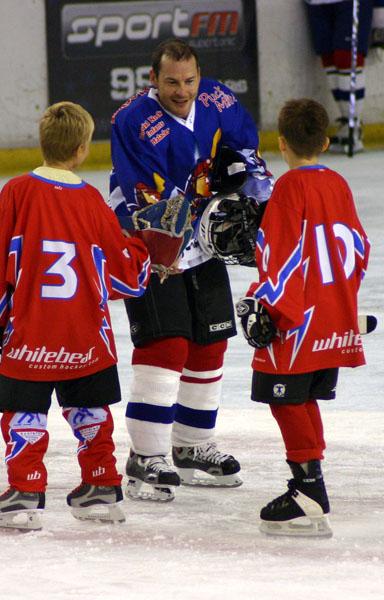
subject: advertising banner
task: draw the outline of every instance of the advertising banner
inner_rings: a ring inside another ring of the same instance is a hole
[[[152,52],[159,43],[171,37],[183,39],[198,51],[203,76],[216,78],[229,86],[258,121],[258,84],[255,5],[254,0],[145,0],[119,1],[45,0],[46,15],[49,95],[50,104],[67,99],[81,104],[93,115],[96,124],[95,139],[109,139],[111,116],[126,99],[148,86]]]

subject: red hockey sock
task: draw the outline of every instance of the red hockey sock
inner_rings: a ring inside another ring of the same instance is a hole
[[[174,337],[155,340],[139,348],[135,348],[132,355],[132,365],[145,365],[154,366],[180,372],[182,371],[188,355],[188,339],[181,337]]]
[[[213,371],[222,368],[224,360],[224,354],[228,346],[227,339],[223,341],[203,345],[188,341],[188,357],[185,366],[186,369],[193,371],[200,372]]]
[[[311,400],[306,402],[307,412],[311,420],[314,429],[316,433],[317,441],[317,445],[322,451],[326,449],[326,444],[324,436],[323,424],[320,411],[318,404],[316,400]]]
[[[108,406],[97,408],[67,408],[63,409],[63,415],[70,425],[75,435],[79,440],[78,449],[78,460],[81,470],[82,482],[100,486],[105,486],[120,485],[122,477],[117,471],[116,466],[116,460],[114,455],[115,447],[112,436],[114,426],[112,416]]]
[[[299,463],[303,463],[312,460],[319,460],[323,458],[323,450],[325,446],[322,433],[322,425],[320,413],[316,414],[312,401],[296,405],[270,405],[271,411],[279,426],[284,442],[286,449],[286,456],[288,460]],[[308,403],[310,406],[308,410]]]
[[[46,429],[47,423],[47,415],[40,413],[4,412],[1,418],[1,428],[3,437],[6,444],[5,460],[8,471],[8,479],[10,486],[20,491],[31,492],[44,492],[47,485],[47,472],[43,460],[48,447],[49,436]]]

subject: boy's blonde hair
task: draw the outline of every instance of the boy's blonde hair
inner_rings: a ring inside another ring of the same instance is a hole
[[[65,162],[72,158],[80,145],[89,142],[94,129],[94,122],[92,117],[81,105],[66,101],[62,101],[49,106],[44,113],[40,121],[39,126],[40,144],[43,156],[46,162],[50,163]]]

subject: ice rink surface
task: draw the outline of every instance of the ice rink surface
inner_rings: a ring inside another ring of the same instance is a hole
[[[375,313],[379,319],[377,331],[364,338],[367,363],[365,367],[340,371],[337,400],[321,404],[328,446],[323,467],[331,503],[331,521],[335,536],[330,539],[266,538],[258,531],[258,513],[263,504],[284,492],[289,474],[278,429],[267,407],[254,404],[249,400],[252,352],[240,334],[232,339],[226,357],[222,407],[219,413],[217,438],[221,449],[233,453],[242,463],[243,486],[232,490],[179,488],[174,502],[162,505],[124,500],[126,524],[114,526],[76,521],[67,510],[65,495],[80,482],[76,457],[76,443],[57,406],[53,406],[49,414],[50,446],[46,458],[49,480],[43,530],[39,532],[0,531],[0,597],[5,600],[71,600],[77,598],[102,600],[383,600],[384,594],[384,345],[383,318],[384,280],[384,152],[367,152],[352,158],[325,155],[322,162],[344,175],[352,188],[362,222],[372,242],[370,265],[360,293],[360,313]],[[124,401],[114,406],[116,454],[122,473],[129,445],[124,416],[130,378],[130,342],[123,302],[114,302],[110,307],[116,336]],[[242,296],[253,276],[252,269],[232,267],[230,271],[234,298]],[[86,172],[81,175],[107,195],[108,172]],[[269,167],[277,177],[287,168],[277,156],[266,156]],[[0,469],[0,490],[8,485],[3,464]],[[0,451],[4,453],[4,444],[1,440]]]

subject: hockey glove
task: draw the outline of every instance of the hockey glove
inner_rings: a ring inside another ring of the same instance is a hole
[[[136,211],[131,217],[124,216],[118,217],[121,227],[131,235],[141,238],[147,246],[153,267],[159,265],[166,268],[170,267],[175,263],[190,241],[193,231],[191,224],[190,204],[183,196],[179,195],[167,200],[163,200]]]
[[[240,319],[243,332],[248,344],[255,348],[263,348],[268,346],[276,335],[277,331],[266,309],[256,298],[246,297],[240,299],[236,304],[236,309],[237,315]]]

